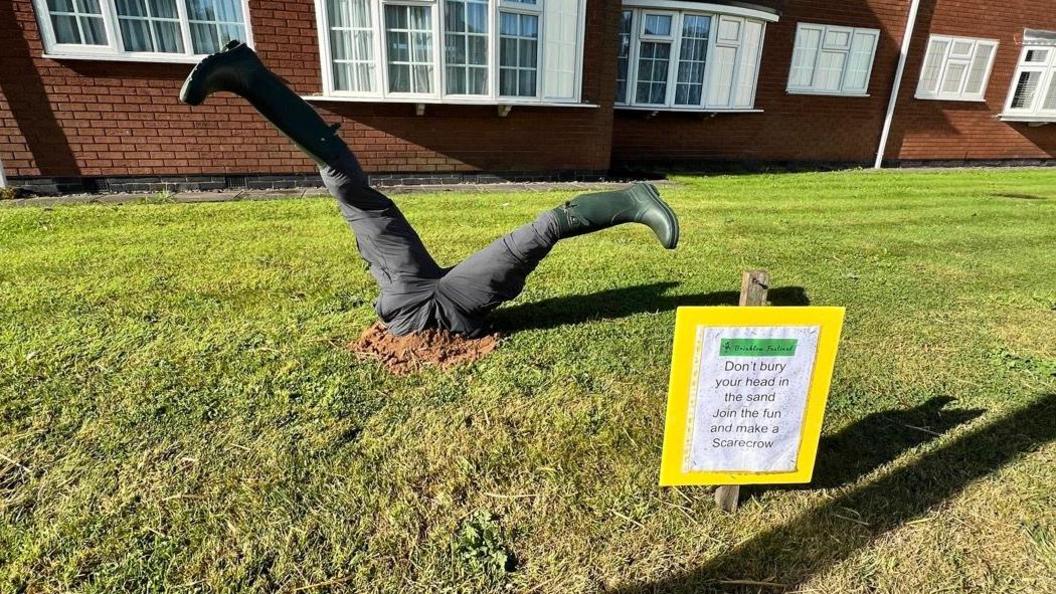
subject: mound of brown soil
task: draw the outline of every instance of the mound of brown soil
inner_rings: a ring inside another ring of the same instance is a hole
[[[495,334],[476,339],[471,339],[443,330],[432,329],[404,336],[396,336],[389,333],[383,324],[377,322],[369,328],[355,341],[347,345],[351,350],[361,356],[380,361],[388,370],[395,374],[404,374],[418,371],[426,366],[435,366],[445,369],[463,363],[471,362],[483,357],[495,350],[499,343],[499,335]]]

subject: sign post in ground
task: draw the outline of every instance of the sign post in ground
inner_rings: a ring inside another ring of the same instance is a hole
[[[673,357],[660,481],[661,485],[718,485],[714,500],[724,511],[736,510],[740,484],[806,483],[811,479],[844,313],[840,307],[765,307],[770,276],[764,271],[751,271],[743,274],[740,307],[684,307],[677,310]]]
[[[743,272],[738,306],[765,306],[767,302],[767,296],[770,280],[769,273],[765,270],[756,270]],[[736,511],[739,501],[740,485],[720,485],[715,492],[715,501],[721,510],[731,513]]]

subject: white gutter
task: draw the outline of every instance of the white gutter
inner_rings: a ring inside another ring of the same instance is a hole
[[[910,46],[916,23],[920,0],[912,0],[900,52],[900,57],[896,72],[876,157],[874,168],[880,169],[885,154],[894,115],[898,100],[902,80]]]
[[[2,160],[0,160],[0,188],[7,188],[7,181],[5,176],[3,164]]]

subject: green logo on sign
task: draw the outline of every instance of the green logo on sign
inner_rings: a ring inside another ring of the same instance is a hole
[[[797,339],[776,339],[762,338],[758,339],[740,338],[722,338],[720,345],[720,356],[727,357],[789,357],[795,355]]]

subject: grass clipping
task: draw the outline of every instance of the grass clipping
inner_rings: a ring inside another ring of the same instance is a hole
[[[378,322],[366,329],[358,339],[348,345],[353,352],[362,357],[378,361],[394,374],[400,375],[413,373],[430,366],[445,369],[461,364],[473,362],[491,353],[498,347],[500,335],[494,334],[472,339],[440,329],[431,329],[403,336],[396,336],[390,333],[382,323]]]

